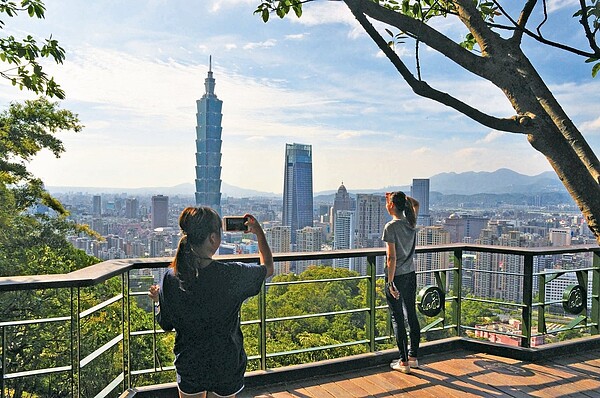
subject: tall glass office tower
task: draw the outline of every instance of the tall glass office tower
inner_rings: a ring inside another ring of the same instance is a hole
[[[420,204],[419,213],[417,217],[417,225],[422,226],[431,226],[432,222],[429,210],[429,203],[430,183],[430,179],[413,179],[412,181],[411,196],[417,200]]]
[[[311,145],[295,144],[286,144],[284,178],[283,207],[282,224],[291,227],[291,238],[292,244],[296,244],[296,231],[307,226],[313,226],[313,195],[312,172],[312,149]]]
[[[222,113],[222,101],[218,99],[214,92],[215,84],[212,70],[211,59],[209,59],[209,67],[208,76],[205,80],[205,93],[200,100],[197,100],[196,151],[196,177],[195,181],[196,189],[195,196],[197,205],[209,206],[221,214],[221,177]]]

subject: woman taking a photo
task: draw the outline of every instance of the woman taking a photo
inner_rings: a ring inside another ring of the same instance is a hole
[[[149,295],[158,305],[157,321],[165,331],[175,330],[174,350],[179,396],[183,398],[212,397],[233,397],[243,389],[247,359],[243,344],[243,337],[240,326],[240,309],[244,300],[259,293],[265,279],[273,274],[273,257],[260,224],[252,215],[245,214],[248,232],[256,234],[261,265],[236,262],[222,262],[211,259],[221,244],[222,221],[218,213],[208,207],[188,207],[180,214],[179,223],[182,234],[175,257],[160,285],[151,287]]]
[[[417,368],[419,364],[417,358],[420,339],[420,327],[417,316],[415,303],[416,289],[416,275],[414,261],[414,257],[416,242],[416,220],[419,208],[419,202],[400,191],[386,193],[386,206],[388,213],[392,216],[392,220],[385,225],[382,238],[386,245],[386,265],[385,269],[386,281],[386,297],[392,316],[392,324],[400,356],[399,361],[393,361],[390,365],[393,369],[405,373],[410,373],[410,367]],[[410,340],[410,347],[408,342],[405,324],[405,314],[408,321]]]

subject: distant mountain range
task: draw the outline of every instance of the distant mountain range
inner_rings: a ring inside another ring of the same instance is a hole
[[[566,190],[554,172],[549,171],[533,176],[524,175],[504,168],[491,172],[440,173],[430,177],[430,191],[445,195],[504,194],[521,194],[566,193]],[[50,186],[46,188],[52,193],[58,193],[79,192],[91,194],[106,193],[126,193],[130,195],[149,195],[160,194],[172,196],[193,196],[195,188],[191,182],[170,187],[120,188],[76,187],[60,187]],[[281,193],[264,192],[233,186],[222,182],[222,192],[224,196],[235,197],[281,197]],[[364,193],[377,193],[398,190],[409,191],[411,186],[390,186],[377,189],[352,189],[349,194]],[[327,197],[336,193],[338,187],[332,190],[316,192],[314,197]]]

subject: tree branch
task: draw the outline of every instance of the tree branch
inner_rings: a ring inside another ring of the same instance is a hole
[[[513,35],[512,40],[519,44],[519,46],[522,41],[523,31],[524,30],[536,4],[537,4],[537,0],[528,0],[524,6],[520,14],[518,21],[514,22],[509,14],[505,12],[497,0],[493,0],[494,2],[501,11],[503,15],[513,22],[517,29]]]
[[[591,30],[589,25],[588,14],[586,11],[586,4],[585,0],[580,0],[581,16],[580,23],[582,24],[591,49],[595,51],[596,57],[600,57],[600,48],[597,44],[594,35]]]
[[[435,89],[428,85],[426,82],[418,80],[414,76],[394,51],[389,47],[387,43],[367,19],[361,8],[360,0],[344,0],[353,14],[366,31],[393,64],[404,79],[416,94],[425,98],[429,98],[454,109],[477,122],[490,128],[500,131],[525,134],[525,126],[530,119],[526,116],[517,116],[510,118],[499,118],[486,114],[448,94]],[[404,30],[404,27],[395,26],[400,29]]]
[[[483,58],[476,55],[465,49],[427,24],[420,21],[378,5],[368,0],[343,0],[356,17],[357,14],[363,14],[386,24],[393,26],[419,40],[431,48],[439,52],[451,60],[472,73],[476,75],[487,79],[487,61]]]
[[[585,23],[583,20],[584,16],[582,14],[582,23],[591,48],[595,52],[590,52],[586,51],[544,38],[538,25],[537,34],[526,28],[526,24],[532,12],[537,0],[528,0],[521,13],[519,20],[515,21],[503,8],[497,0],[492,0],[502,13],[514,26],[515,32],[512,38],[519,46],[522,40],[522,35],[525,34],[537,41],[543,44],[563,50],[580,56],[589,57],[600,57],[600,49],[593,38],[593,34],[591,31],[587,22],[587,16]],[[491,27],[506,29],[510,29],[509,27],[495,24],[487,24]],[[580,1],[585,7],[585,0]]]

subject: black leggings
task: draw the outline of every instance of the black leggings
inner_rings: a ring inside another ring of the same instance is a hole
[[[407,274],[399,275],[394,276],[394,283],[400,294],[399,298],[395,299],[390,293],[386,282],[386,297],[392,316],[392,324],[400,356],[400,360],[404,362],[408,360],[408,357],[418,357],[418,353],[420,338],[420,327],[416,311],[416,272],[411,272]],[[410,341],[410,347],[408,341],[405,323],[405,317],[408,321]]]

